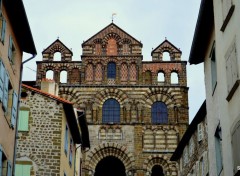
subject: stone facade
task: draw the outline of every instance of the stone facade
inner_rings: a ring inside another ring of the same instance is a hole
[[[23,85],[22,88],[22,95],[20,109],[19,126],[17,152],[17,158],[16,175],[22,175],[18,172],[24,170],[26,175],[36,176],[49,175],[61,176],[65,173],[67,175],[74,175],[75,167],[75,144],[80,142],[80,135],[79,131],[74,131],[71,124],[72,122],[78,130],[78,127],[72,104],[67,101],[29,86]],[[28,112],[28,121],[22,121],[25,117],[21,115],[22,111]],[[66,110],[66,104],[73,108]],[[21,122],[28,126],[22,126]],[[26,169],[26,165],[29,165],[28,170]],[[67,147],[66,144],[66,134],[67,136]],[[68,128],[67,132],[65,131],[66,127]],[[72,158],[70,162],[70,154]],[[21,169],[24,165],[24,169]]]
[[[181,51],[167,40],[163,41],[157,48],[152,51],[153,61],[143,61],[143,57],[141,53],[142,43],[137,40],[113,23],[112,23],[86,41],[82,44],[83,52],[81,57],[81,61],[72,61],[72,53],[60,40],[56,40],[47,48],[43,52],[43,60],[37,62],[37,86],[40,86],[41,80],[47,77],[49,71],[52,72],[52,77],[59,85],[59,95],[63,98],[74,103],[75,108],[85,109],[91,143],[91,149],[83,154],[83,175],[101,175],[101,164],[115,162],[119,161],[123,166],[124,174],[131,175],[151,175],[154,167],[158,167],[165,176],[178,175],[178,164],[169,160],[177,145],[184,133],[188,125],[188,92],[186,70],[186,66],[187,62],[181,60]],[[153,122],[153,104],[156,102],[166,107],[165,118],[165,123]],[[114,102],[116,106],[114,112],[110,109],[106,110],[108,101]],[[57,52],[61,52],[61,59],[56,61],[53,55]],[[163,56],[163,52],[167,52],[171,55],[169,60],[164,60]],[[62,72],[67,72],[66,82],[61,81]],[[177,75],[177,81],[173,82],[173,74]],[[108,120],[115,116],[117,121]],[[158,80],[159,75],[163,76],[163,80]],[[108,116],[108,112],[113,113],[112,115]],[[119,172],[116,170],[113,176]]]

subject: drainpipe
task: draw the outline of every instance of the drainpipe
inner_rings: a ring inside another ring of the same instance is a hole
[[[16,118],[15,131],[15,135],[14,150],[13,160],[12,173],[13,176],[15,175],[15,171],[16,157],[17,144],[18,134],[18,122],[19,112],[21,93],[22,77],[23,68],[23,64],[27,63],[28,62],[34,58],[35,58],[37,54],[32,54],[32,56],[21,63],[20,72],[19,87],[18,96],[18,100],[17,111]]]
[[[79,146],[75,148],[75,152],[74,163],[74,176],[75,176],[76,166],[76,161],[77,149],[79,149],[80,148],[81,150],[81,144],[79,144]],[[80,175],[81,173],[81,168],[80,166],[79,168],[79,174],[77,175],[82,176]],[[80,158],[80,161],[79,162],[81,167],[81,157]],[[80,154],[81,154],[81,153],[80,152]]]

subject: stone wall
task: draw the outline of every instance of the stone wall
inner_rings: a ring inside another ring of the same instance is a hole
[[[31,176],[36,175],[40,176],[45,175],[54,175],[59,176],[64,174],[61,171],[65,169],[63,168],[60,169],[60,162],[63,144],[62,137],[64,134],[62,131],[62,126],[66,126],[62,123],[66,123],[62,119],[65,118],[64,111],[61,103],[58,103],[57,101],[50,98],[28,90],[22,90],[28,95],[21,99],[20,109],[25,109],[29,110],[29,120],[28,131],[19,131],[18,135],[17,156],[17,163],[21,163],[21,161],[30,161],[32,166],[31,171]],[[70,168],[67,164],[64,168]],[[61,160],[64,161],[64,159]]]

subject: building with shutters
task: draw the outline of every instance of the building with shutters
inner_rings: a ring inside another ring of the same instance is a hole
[[[16,163],[15,176],[24,176],[47,175],[75,175],[75,171],[81,169],[75,164],[76,160],[76,153],[81,151],[81,148],[76,148],[76,144],[82,144],[84,147],[82,138],[80,135],[80,129],[78,121],[83,121],[75,117],[79,114],[74,109],[72,103],[56,96],[53,92],[57,93],[57,88],[55,83],[50,80],[43,80],[42,83],[41,90],[23,84],[22,87],[21,100],[19,113],[18,130],[18,139]],[[81,128],[85,128],[85,124],[81,124]],[[80,117],[84,119],[84,116]]]
[[[171,158],[172,161],[178,161],[180,167],[179,168],[179,174],[182,176],[208,176],[209,174],[208,150],[208,140],[207,123],[206,104],[206,100],[202,105],[183,136]]]
[[[8,176],[12,176],[12,170],[14,170],[15,155],[16,133],[16,122],[18,114],[18,100],[21,81],[23,54],[23,52],[29,53],[36,56],[36,51],[34,43],[25,10],[23,4],[22,0],[1,0],[0,3],[0,68],[0,138],[0,175]]]
[[[209,175],[240,175],[240,151],[239,139],[240,135],[240,110],[239,106],[240,102],[239,76],[240,66],[240,29],[238,20],[240,16],[240,2],[235,0],[224,0],[220,1],[214,0],[202,0],[190,54],[189,60],[190,64],[198,64],[203,63],[204,67],[207,112],[208,135],[209,163],[211,163],[209,170]]]
[[[40,87],[42,79],[48,78],[52,79],[59,84],[59,96],[62,98],[74,103],[75,108],[84,109],[88,125],[91,149],[84,152],[82,160],[82,175],[85,176],[89,175],[93,176],[104,175],[133,175],[138,176],[149,175],[157,175],[172,176],[178,175],[178,171],[179,167],[177,163],[169,160],[175,150],[188,125],[188,93],[186,69],[187,62],[181,60],[181,51],[166,39],[152,51],[152,61],[144,61],[142,54],[142,43],[113,23],[112,23],[91,37],[82,44],[82,53],[81,60],[77,61],[72,60],[73,52],[58,39],[45,49],[42,53],[43,57],[42,61],[37,61],[37,73],[36,86]],[[166,53],[170,56],[167,58],[164,57]]]

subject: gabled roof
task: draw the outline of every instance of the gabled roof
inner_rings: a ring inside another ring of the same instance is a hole
[[[34,54],[36,54],[37,53],[33,39],[27,16],[25,10],[22,0],[3,0],[3,5],[5,6],[7,14],[9,18],[9,20],[12,26],[13,31],[16,36],[17,42],[19,43],[21,50],[27,53]]]
[[[153,53],[164,52],[162,51],[166,48],[171,48],[171,52],[176,53],[180,53],[181,54],[182,53],[181,50],[176,47],[170,42],[166,39],[164,41],[151,52],[151,56]]]
[[[61,103],[73,104],[73,103],[59,97],[48,93],[36,88],[34,88],[30,86],[23,84],[22,83],[22,87],[29,89],[32,91],[40,94],[55,100]]]
[[[54,100],[58,101],[58,102],[63,104],[64,112],[65,110],[66,117],[68,124],[69,128],[71,132],[74,143],[78,144],[82,143],[77,121],[73,106],[73,103],[70,102],[59,97],[45,92],[27,85],[23,84],[22,83],[22,88],[24,88],[29,90],[47,97]]]
[[[126,32],[115,24],[114,23],[110,23],[110,24],[97,33],[87,40],[88,41],[83,42],[82,46],[87,45],[92,43],[94,39],[103,38],[108,34],[113,32],[119,35],[120,36],[124,36],[121,38],[129,38],[132,42],[132,44],[137,44],[142,46],[142,43]]]
[[[67,47],[58,39],[56,40],[45,49],[42,51],[42,54],[47,53],[52,53],[52,47],[53,49],[54,45],[58,45],[61,46],[61,50],[67,51],[65,50],[69,51],[67,52],[73,54],[71,50]],[[60,48],[59,49],[60,51]]]
[[[170,159],[172,161],[177,161],[181,156],[186,145],[187,145],[191,138],[194,133],[197,129],[198,124],[203,121],[207,114],[206,109],[206,100],[205,100],[198,111],[191,123],[188,127],[182,138],[177,147],[175,151]]]
[[[190,64],[198,64],[204,61],[204,59],[210,38],[211,32],[213,31],[214,27],[214,22],[213,5],[213,1],[211,0],[202,0],[201,3],[199,12],[197,22],[195,29],[194,35],[190,52],[189,61]]]

